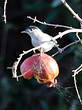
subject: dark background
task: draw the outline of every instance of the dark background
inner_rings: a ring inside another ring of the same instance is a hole
[[[27,50],[33,48],[32,43],[31,45],[30,37],[25,34],[21,34],[20,32],[30,25],[34,25],[37,26],[45,32],[49,34],[50,35],[54,36],[58,34],[58,32],[64,31],[66,29],[60,28],[55,28],[39,24],[40,23],[35,23],[34,24],[32,20],[27,19],[27,15],[33,17],[37,16],[37,19],[44,22],[44,21],[49,23],[66,25],[74,27],[79,28],[79,23],[75,20],[71,14],[64,6],[60,1],[60,0],[14,0],[8,0],[7,7],[7,24],[4,24],[3,17],[3,9],[4,1],[0,0],[0,110],[52,110],[82,110],[82,107],[79,102],[76,93],[72,76],[72,70],[77,68],[82,62],[82,47],[79,43],[67,49],[62,53],[54,57],[57,61],[59,65],[60,69],[60,73],[58,77],[57,76],[58,82],[59,87],[58,85],[56,88],[49,88],[45,85],[41,85],[37,83],[37,82],[33,77],[31,80],[27,80],[23,78],[20,78],[18,83],[15,79],[12,78],[12,71],[7,69],[7,67],[11,67],[16,60],[19,55],[23,50]],[[80,0],[69,0],[67,1],[74,10],[82,17],[82,1]],[[58,40],[60,47],[63,47],[77,39],[74,34],[71,34]],[[77,83],[80,93],[81,95],[82,93],[82,82],[81,75],[82,77],[81,71],[77,77]],[[29,54],[24,56],[22,59],[21,63],[26,58],[32,55],[33,55],[33,53],[29,53]],[[58,50],[54,49],[49,52],[46,54],[52,55],[56,51]],[[20,72],[18,69],[18,74],[20,74]],[[79,36],[82,38],[82,35]]]

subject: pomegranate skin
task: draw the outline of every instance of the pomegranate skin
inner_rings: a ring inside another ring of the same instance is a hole
[[[34,70],[33,70],[35,59],[36,55],[35,57],[33,56],[30,57],[24,60],[25,61],[21,64],[20,69],[20,70],[22,74],[25,79],[29,79],[33,77],[34,74],[33,73]]]
[[[20,70],[24,78],[29,79],[33,77],[35,77],[40,84],[49,83],[49,87],[53,86],[52,85],[57,83],[57,80],[54,79],[58,76],[59,72],[59,67],[55,59],[54,59],[50,56],[46,54],[42,53],[42,54],[41,56],[39,52],[39,54],[35,54],[35,55],[30,57],[25,60],[24,61],[21,65],[20,68]]]

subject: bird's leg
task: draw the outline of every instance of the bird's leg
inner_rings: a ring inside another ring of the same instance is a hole
[[[36,54],[36,52],[37,51],[33,50],[34,54]]]
[[[42,46],[40,49],[40,55],[41,57],[44,52]]]

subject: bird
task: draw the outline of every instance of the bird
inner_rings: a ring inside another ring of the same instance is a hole
[[[44,52],[48,52],[49,51],[54,47],[58,47],[58,44],[56,40],[53,40],[53,37],[49,35],[46,33],[45,33],[37,27],[35,26],[30,26],[23,31],[21,31],[21,33],[25,33],[29,35],[31,38],[31,42],[34,47],[36,47],[41,45],[43,46],[39,49],[37,50]],[[43,44],[45,45],[42,45]]]

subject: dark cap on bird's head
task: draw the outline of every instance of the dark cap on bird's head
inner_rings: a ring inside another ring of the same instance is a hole
[[[23,31],[20,32],[23,33],[28,33],[28,34],[32,32],[37,29],[40,29],[38,27],[34,26],[30,26]]]

